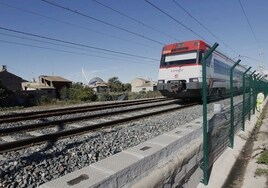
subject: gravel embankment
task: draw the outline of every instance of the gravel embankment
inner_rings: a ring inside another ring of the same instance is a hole
[[[14,152],[10,152],[0,155],[0,187],[35,187],[43,183],[62,176],[68,173],[81,168],[126,149],[134,146],[142,142],[168,131],[202,116],[202,105],[197,106],[170,113],[130,122],[116,127],[105,129],[96,133],[89,133],[51,143],[20,150]],[[219,102],[225,105],[229,105],[229,99]],[[213,111],[213,103],[208,106],[208,111]]]

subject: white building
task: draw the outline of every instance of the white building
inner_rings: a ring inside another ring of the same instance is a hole
[[[102,79],[98,77],[96,77],[92,78],[89,82],[89,87],[93,89],[96,93],[99,93],[108,92],[109,90],[108,84],[102,80]]]
[[[136,78],[131,81],[131,92],[135,92],[146,91],[144,92],[151,91],[155,91],[157,86],[157,82],[143,79],[141,78]]]

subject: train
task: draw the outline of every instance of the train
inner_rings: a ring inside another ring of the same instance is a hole
[[[202,99],[202,58],[211,47],[202,40],[193,40],[165,45],[162,50],[158,79],[157,86],[157,90],[161,92],[162,95],[169,98],[186,99]],[[235,61],[220,52],[215,50],[206,61],[206,71],[207,93],[208,98],[211,97],[222,97],[230,92],[230,68],[234,65]],[[236,92],[241,92],[243,85],[243,72],[245,72],[246,68],[239,65],[234,69],[233,76],[233,87]]]

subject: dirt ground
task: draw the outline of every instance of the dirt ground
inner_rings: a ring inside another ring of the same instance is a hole
[[[250,157],[248,165],[247,165],[245,173],[242,182],[242,188],[268,188],[268,177],[267,175],[257,176],[255,173],[258,168],[264,169],[268,170],[268,165],[263,164],[259,164],[256,162],[258,157],[266,150],[268,150],[268,107],[267,104],[264,110],[264,117],[262,121],[261,127],[256,135],[253,146],[253,151]]]

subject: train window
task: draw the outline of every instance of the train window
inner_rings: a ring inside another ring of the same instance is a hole
[[[161,66],[176,66],[188,64],[195,64],[196,62],[197,56],[197,52],[190,52],[192,53],[187,53],[177,54],[167,55],[161,59]]]
[[[218,74],[227,75],[229,75],[230,69],[232,67],[218,60],[214,59],[214,72]]]

